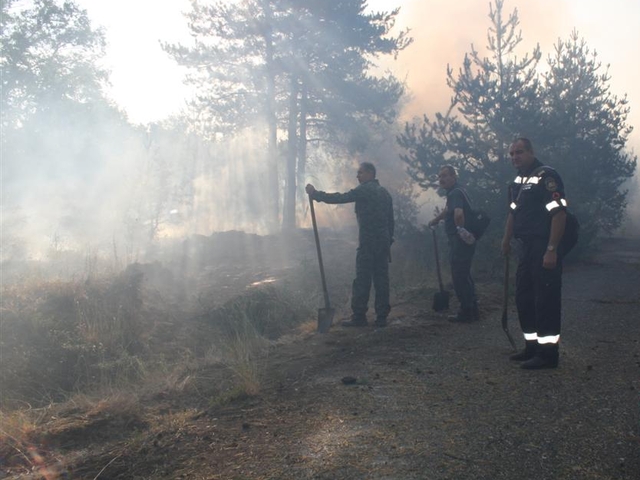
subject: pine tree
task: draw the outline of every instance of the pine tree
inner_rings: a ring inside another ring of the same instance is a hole
[[[540,122],[539,84],[536,75],[536,68],[541,55],[537,46],[531,54],[519,59],[516,54],[521,38],[517,9],[505,20],[503,13],[504,0],[496,0],[490,7],[491,26],[488,31],[488,47],[489,57],[483,58],[472,45],[470,54],[465,55],[462,67],[455,76],[452,67],[447,68],[447,84],[453,92],[450,108],[446,113],[437,113],[432,120],[426,114],[421,125],[407,123],[403,132],[398,138],[398,142],[407,152],[400,157],[408,164],[409,174],[424,188],[438,188],[437,175],[440,166],[447,163],[456,167],[461,182],[466,185],[475,203],[499,217],[505,207],[494,200],[503,194],[505,184],[512,173],[507,154],[508,148],[514,137],[522,132],[535,131]]]
[[[506,197],[506,186],[515,174],[506,156],[508,147],[516,137],[524,136],[530,139],[540,160],[558,170],[564,181],[571,208],[576,212],[582,223],[581,245],[586,246],[597,232],[611,232],[621,224],[626,204],[627,192],[621,189],[623,182],[633,175],[637,160],[624,149],[631,129],[626,123],[628,108],[626,97],[620,99],[609,92],[609,74],[574,31],[569,41],[559,41],[549,62],[549,70],[541,76],[537,69],[541,51],[536,47],[530,57],[516,58],[516,48],[521,40],[516,9],[505,22],[502,15],[504,0],[495,0],[490,9],[489,50],[491,57],[482,59],[474,48],[466,57],[456,78],[448,68],[447,82],[453,93],[451,108],[444,114],[438,113],[432,121],[425,115],[422,125],[408,123],[397,141],[407,151],[400,157],[407,163],[409,172],[424,188],[437,188],[436,172],[445,163],[458,167],[460,181],[467,186],[476,203],[491,212],[497,225],[506,214],[505,201],[495,201]]]
[[[555,46],[554,55],[549,58],[549,70],[544,76],[545,120],[542,125],[545,129],[542,143],[538,149],[561,174],[566,185],[571,208],[577,212],[582,224],[583,238],[581,242],[586,243],[599,232],[610,233],[621,225],[626,205],[627,191],[621,189],[622,184],[634,174],[638,158],[624,150],[632,129],[626,122],[629,109],[626,97],[619,98],[610,92],[608,69],[601,66],[596,53],[591,51],[575,30],[566,41],[559,40]]]

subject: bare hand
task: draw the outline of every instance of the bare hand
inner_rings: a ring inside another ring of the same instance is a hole
[[[308,195],[313,195],[316,191],[315,187],[311,184],[307,184],[305,188],[306,191]]]
[[[543,268],[548,269],[552,269],[556,267],[557,263],[557,252],[553,251],[547,251],[543,257]]]

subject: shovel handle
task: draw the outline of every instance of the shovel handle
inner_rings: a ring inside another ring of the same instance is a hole
[[[316,246],[319,265],[321,277],[325,306],[326,309],[330,309],[330,304],[323,263],[321,250],[318,231],[313,198],[309,194],[309,199],[310,209],[313,227]]]
[[[443,292],[444,290],[442,279],[440,266],[438,246],[437,241],[437,237],[435,229],[432,229],[433,238],[434,246],[435,257],[437,272],[438,279],[440,291]]]
[[[516,345],[514,340],[509,330],[508,325],[508,308],[509,286],[509,254],[505,255],[504,276],[504,287],[503,310],[501,322],[502,324],[502,328],[506,335],[514,351],[517,351]]]
[[[504,286],[503,284],[504,289],[503,294],[504,294],[503,303],[503,308],[506,313],[508,305],[509,285],[509,276],[510,266],[509,255],[505,255],[504,266]]]

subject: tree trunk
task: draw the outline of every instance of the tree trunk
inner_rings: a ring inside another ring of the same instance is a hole
[[[307,146],[307,91],[306,84],[303,82],[301,86],[300,101],[299,124],[297,176],[297,178],[299,205],[303,210],[306,203],[306,199],[307,197],[304,188],[306,181],[306,168]]]
[[[285,187],[285,197],[283,212],[283,230],[290,230],[295,228],[296,224],[296,164],[298,141],[297,129],[298,117],[298,105],[299,85],[296,77],[292,76],[291,80],[290,91],[289,111],[286,172]]]
[[[266,88],[266,93],[267,97],[266,102],[268,129],[268,171],[267,175],[268,189],[268,210],[267,227],[270,233],[276,233],[279,220],[279,197],[280,193],[278,177],[277,127],[277,121],[275,101],[275,83],[274,52],[273,42],[270,29],[267,29],[265,33]],[[268,5],[264,5],[264,11],[268,25],[271,19],[271,13]]]

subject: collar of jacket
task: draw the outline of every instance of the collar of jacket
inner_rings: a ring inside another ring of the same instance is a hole
[[[534,158],[534,161],[528,169],[524,170],[518,170],[518,174],[525,177],[530,176],[531,173],[536,169],[544,165],[536,158]]]
[[[444,190],[448,193],[449,193],[455,189],[460,187],[460,186],[457,180],[452,186],[451,188],[447,189]]]

